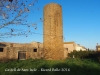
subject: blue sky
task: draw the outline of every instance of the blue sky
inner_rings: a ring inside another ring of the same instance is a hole
[[[8,42],[26,43],[33,42],[31,41],[43,42],[43,35],[39,35],[42,34],[43,34],[43,22],[38,22],[40,18],[43,18],[43,9],[46,4],[53,2],[60,4],[62,7],[63,26],[63,30],[64,42],[67,42],[72,41],[76,42],[76,43],[86,47],[86,48],[95,49],[96,44],[99,43],[100,45],[100,29],[99,31],[100,27],[100,0],[38,0],[38,4],[37,2],[32,9],[32,11],[28,13],[29,15],[27,19],[27,21],[32,22],[36,22],[37,24],[37,30],[33,29],[35,28],[31,28],[35,33],[39,33],[41,34],[36,34],[30,35],[27,37],[22,36],[7,38],[2,39],[3,41]],[[39,10],[36,9],[39,8]],[[34,10],[34,14],[33,12]]]

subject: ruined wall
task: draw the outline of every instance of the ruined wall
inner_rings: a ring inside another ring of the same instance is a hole
[[[27,43],[12,43],[8,42],[10,43],[6,42],[0,42],[0,47],[29,47],[40,48],[38,47],[43,48],[43,44],[39,42],[35,42]]]
[[[8,59],[18,59],[18,55],[20,55],[17,53],[22,52],[24,52],[26,56],[25,60],[26,59],[30,59],[28,58],[37,59],[43,58],[43,44],[39,42],[25,43],[24,44],[20,43],[14,43],[4,42],[0,42],[0,60],[3,59],[3,60]],[[34,52],[34,50],[35,48],[36,50],[35,51],[37,52]],[[3,50],[2,51],[2,49],[3,49]]]
[[[44,8],[44,36],[43,41],[44,55],[44,59],[51,60],[57,60],[64,59],[64,53],[63,42],[63,38],[62,23],[62,8],[59,4],[51,3],[52,4],[47,4]]]
[[[42,56],[43,52],[42,54],[43,50],[41,48],[37,48],[37,52],[34,52],[34,48],[32,47],[4,47],[3,50],[3,52],[0,52],[0,59],[18,59],[18,52],[22,51],[23,53],[23,50],[26,54],[26,58],[24,59],[31,59],[29,58],[34,59],[38,59],[42,58]]]

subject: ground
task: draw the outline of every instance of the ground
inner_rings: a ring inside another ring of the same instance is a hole
[[[38,59],[34,60],[31,59],[27,60],[15,60],[7,62],[1,62],[0,65],[0,75],[20,75],[18,74],[23,75],[34,75],[32,74],[37,75],[61,75],[62,72],[62,75],[99,75],[100,69],[100,63],[89,59],[75,59],[69,58],[71,59],[61,60],[62,61],[58,60],[60,61],[54,60],[39,60],[41,59],[37,60]]]

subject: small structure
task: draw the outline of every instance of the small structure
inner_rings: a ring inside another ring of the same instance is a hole
[[[63,45],[67,52],[70,53],[74,51],[72,50],[81,51],[79,50],[83,51],[86,51],[87,49],[85,47],[75,43],[76,42],[64,42],[64,44]]]
[[[97,42],[96,49],[98,51],[100,51],[100,44],[99,46]]]
[[[63,47],[64,45],[64,47],[67,51],[68,53],[73,52],[74,49],[75,51],[75,44],[76,46],[75,42],[64,42]]]

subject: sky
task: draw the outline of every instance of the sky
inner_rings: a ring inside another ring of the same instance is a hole
[[[100,32],[100,0],[38,0],[38,4],[37,2],[34,6],[35,7],[31,9],[32,11],[28,13],[30,15],[27,17],[27,21],[32,22],[36,22],[37,24],[37,30],[33,29],[35,28],[30,28],[36,33],[40,33],[38,34],[34,34],[27,36],[29,37],[21,36],[17,36],[9,38],[3,38],[2,40],[6,42],[10,42],[23,43],[29,43],[34,41],[39,42],[43,42],[43,22],[38,22],[40,18],[43,18],[43,9],[45,5],[53,2],[56,3],[60,4],[62,7],[62,15],[63,21],[62,19],[63,25],[63,37],[64,35],[63,41],[66,42],[74,41],[74,42],[83,46],[90,49],[95,49],[97,43],[100,44],[100,34],[99,36]],[[38,8],[39,8],[39,10],[35,9]]]

